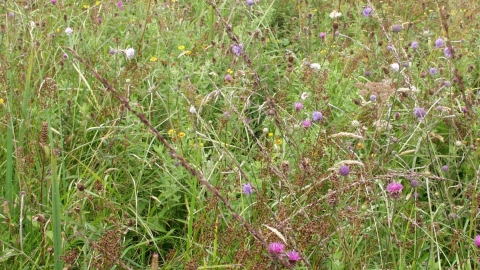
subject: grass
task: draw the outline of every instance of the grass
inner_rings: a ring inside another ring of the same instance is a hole
[[[480,169],[480,114],[479,39],[475,17],[480,8],[476,1],[381,2],[248,1],[59,1],[5,1],[0,33],[0,65],[1,156],[0,220],[0,267],[15,269],[454,269],[477,269],[479,265],[480,230],[477,223]]]

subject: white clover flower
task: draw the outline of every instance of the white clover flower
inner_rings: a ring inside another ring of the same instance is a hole
[[[69,35],[73,33],[73,29],[69,27],[68,26],[65,30],[66,35]]]
[[[334,10],[330,13],[329,17],[332,19],[334,19],[339,17],[343,14],[342,13],[337,11],[338,10]]]
[[[133,58],[135,53],[135,50],[132,48],[127,48],[125,51],[126,57],[129,59]]]
[[[311,65],[310,63],[310,68],[317,70],[320,70],[321,68],[320,64],[316,63],[312,63]]]
[[[191,114],[195,114],[196,112],[196,110],[194,106],[192,104],[189,110],[189,111]]]
[[[390,66],[392,69],[393,70],[396,72],[398,72],[400,68],[400,65],[397,63],[392,63]]]

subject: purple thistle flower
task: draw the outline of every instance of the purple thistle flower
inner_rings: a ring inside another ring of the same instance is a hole
[[[249,6],[253,6],[254,5],[254,1],[252,0],[247,0],[246,2]]]
[[[429,69],[429,73],[432,75],[435,75],[437,73],[437,69],[434,67],[433,67]]]
[[[246,183],[248,184],[244,184],[242,187],[242,190],[243,194],[248,195],[252,194],[253,192],[253,188],[251,184],[250,183]]]
[[[414,115],[417,116],[418,119],[424,118],[426,114],[426,113],[425,109],[420,107],[416,107],[415,109],[414,107]]]
[[[362,13],[363,16],[366,17],[370,17],[372,14],[373,9],[371,7],[367,6],[368,7],[365,7]]]
[[[102,18],[101,17],[97,17],[97,23],[100,24],[102,23]]]
[[[231,47],[232,51],[235,55],[240,56],[242,53],[243,55],[243,44],[239,43],[241,44],[233,45]]]
[[[445,165],[441,167],[442,171],[446,172],[447,170],[448,172],[449,167],[446,165]]]
[[[370,97],[370,101],[372,101],[372,102],[376,101],[376,97],[377,99],[376,95],[371,95]]]
[[[321,121],[323,117],[323,114],[319,111],[315,111],[312,113],[312,117],[313,121],[318,122],[316,121]]]
[[[398,25],[393,25],[391,29],[392,29],[392,32],[397,33],[401,31],[402,30],[402,26]]]
[[[371,75],[371,72],[367,70],[366,72],[365,70],[365,76],[368,77]]]
[[[293,264],[296,263],[296,262],[301,260],[301,257],[299,253],[294,250],[292,251],[290,251],[286,253],[286,255],[288,258],[289,262]]]
[[[306,119],[302,121],[302,126],[306,129],[310,127],[311,125],[311,121],[310,119]]]
[[[476,246],[480,248],[480,235],[478,235],[474,238],[474,242]]]
[[[413,41],[411,44],[411,48],[415,50],[419,48],[419,43],[417,41]]]
[[[410,183],[411,187],[415,188],[416,187],[419,185],[419,181],[415,179],[411,180]]]
[[[294,109],[297,111],[301,111],[299,110],[303,109],[303,104],[300,102],[295,102],[294,105]]]
[[[447,47],[445,47],[444,52],[445,57],[450,58],[452,58],[452,54],[451,50]],[[455,48],[452,47],[454,51],[455,51]]]
[[[123,11],[124,10],[124,6],[122,1],[120,0],[119,0],[116,5],[118,9]]]
[[[278,242],[274,242],[274,243],[269,244],[268,250],[270,253],[274,253],[279,254],[283,253],[285,247],[282,243]]]
[[[54,5],[57,3],[57,0],[50,0],[50,3]]]
[[[231,81],[232,79],[231,75],[229,74],[228,74],[224,77],[225,81]]]
[[[319,35],[320,38],[323,39],[326,37],[326,33],[325,32],[321,32]]]
[[[446,88],[451,87],[451,82],[449,81],[444,81],[444,83],[443,83],[445,87],[448,87]]]
[[[350,172],[350,170],[349,166],[345,165],[341,166],[339,170],[339,174],[343,176],[347,176]]]
[[[389,44],[387,46],[387,50],[389,51],[393,50],[393,46]]]
[[[116,54],[116,50],[112,49],[110,49],[109,54],[113,55]]]
[[[438,48],[440,48],[444,46],[444,40],[441,38],[437,39],[435,42],[435,46]]]
[[[402,189],[403,189],[403,185],[399,183],[395,182],[391,182],[387,187],[386,190],[392,194],[397,194],[401,193]]]

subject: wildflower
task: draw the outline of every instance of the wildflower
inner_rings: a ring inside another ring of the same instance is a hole
[[[414,115],[417,116],[418,119],[421,119],[425,117],[426,113],[425,109],[420,107],[416,107],[415,109],[414,107]]]
[[[308,94],[307,92],[302,92],[301,97],[302,101],[303,100],[307,99],[309,95]]]
[[[124,10],[124,6],[122,1],[120,0],[119,0],[116,5],[118,9],[123,11]]]
[[[299,110],[303,109],[303,104],[300,102],[295,102],[294,105],[294,107],[296,111],[301,111]]]
[[[460,147],[464,145],[463,144],[461,141],[456,141],[455,144],[456,147]]]
[[[280,145],[282,144],[282,140],[280,139],[276,139],[275,142],[275,144]]]
[[[318,121],[322,120],[323,116],[323,114],[319,111],[314,111],[312,114],[312,120],[316,122],[318,122]]]
[[[57,0],[50,0],[50,3],[54,5],[57,3]]]
[[[282,243],[278,242],[274,242],[274,243],[269,244],[268,250],[270,253],[274,253],[279,254],[283,253],[285,247]]]
[[[415,186],[416,188],[419,184],[418,180],[414,179],[413,178],[410,182],[411,187],[415,188]]]
[[[393,25],[392,28],[392,32],[397,33],[401,31],[402,30],[402,26],[400,25]]]
[[[325,32],[321,32],[319,35],[320,38],[323,39],[326,37],[326,33]]]
[[[101,17],[97,17],[97,23],[100,24],[102,23],[102,18]]]
[[[403,186],[402,184],[395,182],[393,182],[389,184],[386,189],[390,194],[393,198],[398,198],[402,192]]]
[[[190,56],[192,52],[188,50],[183,53],[188,56],[189,54]]]
[[[196,110],[194,106],[192,104],[189,110],[189,111],[191,114],[195,114],[196,112]]]
[[[150,62],[156,62],[158,59],[156,57],[152,56],[150,59]]]
[[[185,47],[184,45],[180,45],[179,47],[178,45],[178,49],[182,51],[186,48]]]
[[[338,10],[334,10],[330,13],[329,17],[332,19],[334,19],[339,17],[343,14],[342,13],[337,11]]]
[[[349,166],[345,165],[341,166],[339,170],[339,174],[343,176],[347,176],[350,172],[350,170]]]
[[[397,63],[392,63],[390,66],[392,69],[393,70],[396,72],[398,72],[400,68],[399,64]]]
[[[371,7],[367,6],[368,7],[365,7],[362,13],[363,16],[366,17],[370,17],[372,14],[373,9]]]
[[[357,145],[358,150],[359,149],[363,149],[365,147],[363,143],[359,142]]]
[[[371,95],[370,97],[370,101],[372,101],[372,102],[376,101],[376,97],[377,99],[376,95]]]
[[[69,35],[73,33],[73,29],[69,27],[68,26],[65,30],[66,35]]]
[[[268,137],[273,137],[273,133],[271,132],[269,132],[268,135]]]
[[[62,56],[64,59],[68,58],[68,56],[65,52]]]
[[[312,63],[311,65],[310,63],[310,68],[314,69],[315,70],[320,70],[321,68],[320,64],[316,63]]]
[[[250,183],[246,183],[248,184],[244,184],[242,187],[242,190],[243,194],[248,195],[252,194],[253,192],[253,188],[251,184]]]
[[[413,41],[411,44],[411,48],[415,50],[419,48],[419,43],[417,41]]]
[[[445,165],[441,167],[442,171],[446,172],[447,170],[448,172],[449,167],[446,165]]]
[[[447,47],[445,47],[444,52],[445,57],[450,58],[452,57],[452,53],[450,49]]]
[[[232,51],[235,55],[240,56],[243,52],[243,44],[239,43],[241,44],[233,45],[231,47]]]
[[[168,135],[173,136],[175,133],[176,132],[172,129],[171,129],[169,130],[168,131]]]
[[[254,5],[254,1],[252,0],[248,0],[246,1],[249,6],[253,6]]]
[[[371,75],[371,72],[367,70],[366,70],[364,74],[367,78],[368,77]]]
[[[311,122],[310,119],[306,119],[302,121],[302,126],[305,128],[309,128],[311,126]]]
[[[437,69],[434,67],[433,67],[429,69],[429,73],[432,75],[435,75],[437,73]]]
[[[290,251],[286,253],[286,255],[288,258],[289,262],[293,264],[294,263],[295,263],[300,260],[301,260],[301,257],[299,253],[293,250],[294,251]]]
[[[4,100],[3,98],[0,98],[0,105],[3,105],[5,101]]]
[[[353,120],[351,123],[352,126],[355,127],[359,127],[360,126],[360,122],[356,120]]]
[[[389,44],[387,46],[387,50],[390,51],[394,50],[393,49],[393,46]]]
[[[440,48],[444,46],[444,40],[441,38],[437,39],[435,42],[435,46],[438,48]]]
[[[112,49],[110,49],[109,54],[114,55],[116,52],[116,50]]]
[[[444,83],[443,83],[445,87],[449,88],[450,86],[451,88],[451,82],[449,81],[444,81]]]
[[[231,75],[229,74],[227,74],[224,78],[225,81],[231,81],[232,79]]]
[[[133,58],[135,53],[135,50],[132,48],[127,48],[125,51],[126,57],[129,59]]]
[[[480,235],[477,235],[474,240],[476,246],[479,247],[480,247]]]
[[[186,136],[186,133],[185,132],[181,132],[178,134],[179,138],[182,138]]]

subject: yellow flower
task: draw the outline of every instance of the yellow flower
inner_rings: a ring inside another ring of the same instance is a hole
[[[97,6],[101,4],[101,1],[96,1],[95,5],[97,5]]]
[[[57,33],[61,31],[60,30],[58,27],[56,30]]]
[[[357,144],[357,148],[359,149],[363,149],[364,148],[364,144],[360,142],[360,143]]]
[[[170,129],[168,132],[169,135],[172,136],[176,133],[175,132],[173,129]]]
[[[282,140],[280,139],[276,139],[275,142],[275,144],[280,145],[282,144]]]
[[[317,9],[313,9],[312,12],[317,12]]]
[[[271,131],[269,134],[268,132],[268,137],[273,137],[273,133]]]
[[[183,53],[186,55],[191,55],[191,51],[188,50]]]
[[[135,19],[131,19],[130,22],[132,22],[132,23],[136,21]]]
[[[203,143],[199,143],[199,146],[202,147],[205,145]]]
[[[2,98],[0,98],[0,105],[4,104],[4,99]]]
[[[87,9],[91,6],[85,4],[83,5],[83,9]]]
[[[326,50],[324,49],[323,49],[319,52],[322,54],[326,54]]]
[[[182,138],[186,136],[187,135],[183,132],[181,132],[177,135],[181,138]]]
[[[185,46],[183,45],[179,46],[178,45],[178,49],[183,51],[185,48]]]
[[[152,62],[158,61],[157,60],[157,58],[153,56],[150,58],[151,63]]]
[[[234,72],[230,69],[227,69],[227,73],[232,74]]]

